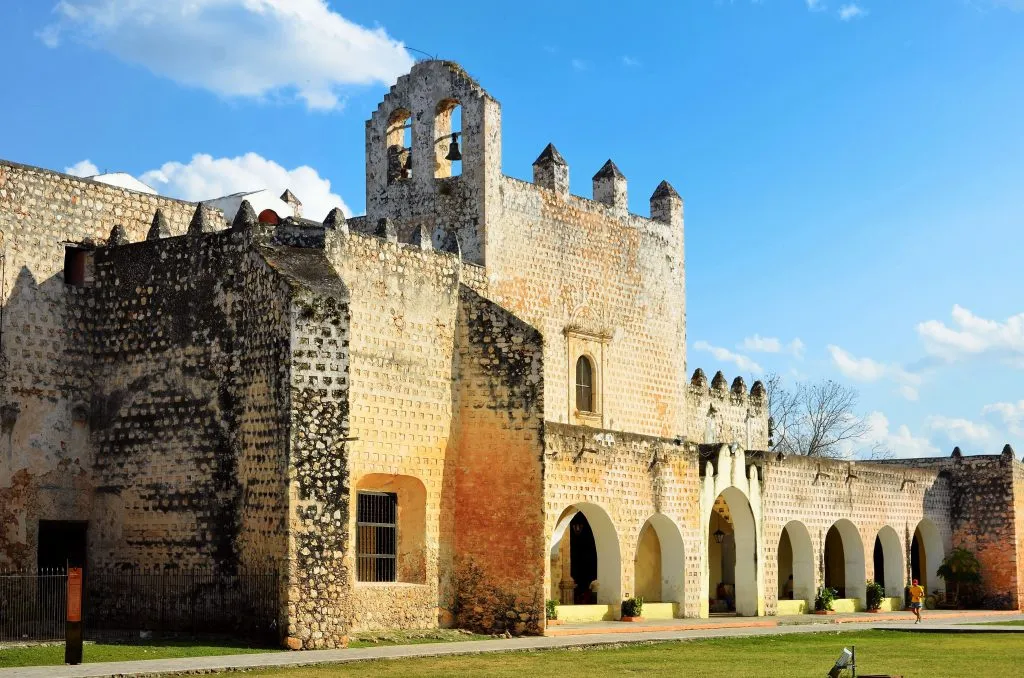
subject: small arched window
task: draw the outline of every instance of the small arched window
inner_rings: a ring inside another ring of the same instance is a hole
[[[590,359],[586,356],[580,356],[576,364],[576,406],[578,411],[585,412],[594,412],[594,374],[593,365]]]
[[[386,136],[387,150],[387,174],[388,184],[410,178],[412,174],[412,115],[407,109],[396,109],[389,119]]]

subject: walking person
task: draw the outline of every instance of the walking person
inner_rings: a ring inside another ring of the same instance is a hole
[[[925,592],[924,588],[920,586],[917,579],[912,579],[912,585],[909,589],[911,602],[910,603],[910,607],[916,618],[915,624],[921,623],[921,608]]]

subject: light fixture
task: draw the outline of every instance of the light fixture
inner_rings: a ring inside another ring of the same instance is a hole
[[[719,529],[718,529],[712,534],[717,544],[722,544],[725,536],[725,533]]]
[[[448,152],[444,159],[450,161],[461,161],[462,157],[458,144],[457,136],[460,134],[456,132],[451,134],[451,140]]]
[[[582,530],[582,527],[580,523],[573,523],[572,525],[572,529],[573,533],[577,535],[581,534]]]
[[[853,669],[853,675],[856,675],[855,662],[855,646],[854,651],[844,648],[841,654],[828,674],[828,678],[838,678],[840,674],[844,669],[849,668]]]

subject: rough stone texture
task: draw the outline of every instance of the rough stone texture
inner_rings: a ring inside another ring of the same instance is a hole
[[[764,385],[697,371],[687,379],[682,198],[666,181],[652,191],[649,217],[627,213],[625,177],[610,162],[596,175],[594,201],[568,194],[568,165],[551,145],[534,164],[534,184],[501,175],[501,106],[455,63],[427,60],[400,78],[366,124],[367,216],[348,218],[335,210],[321,223],[292,216],[271,227],[243,208],[231,226],[204,207],[0,162],[0,249],[3,253],[0,441],[0,566],[35,566],[39,520],[88,519],[90,567],[200,564],[224,572],[268,566],[282,571],[281,642],[291,648],[341,647],[354,631],[451,625],[518,634],[542,631],[544,598],[559,597],[572,564],[567,528],[582,512],[598,540],[598,601],[616,612],[624,594],[662,597],[681,616],[707,615],[714,592],[711,569],[726,553],[711,543],[711,521],[735,521],[734,544],[743,541],[743,614],[778,611],[780,541],[786,524],[807,531],[808,590],[821,583],[827,530],[841,523],[864,572],[848,570],[853,594],[873,572],[873,539],[883,534],[908,563],[913,532],[921,525],[939,553],[961,543],[979,552],[989,592],[1024,600],[1024,466],[1008,452],[998,456],[855,464],[769,455]],[[363,489],[397,495],[396,581],[359,581],[355,502]],[[576,364],[584,356],[594,367],[591,408],[576,403]],[[79,242],[81,286],[63,281],[64,241]],[[452,132],[460,134],[461,175],[446,158]],[[462,130],[450,128],[454,107],[461,106]]]

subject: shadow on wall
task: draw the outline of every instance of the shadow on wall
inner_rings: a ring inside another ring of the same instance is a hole
[[[60,273],[39,283],[29,267],[21,266],[13,277],[6,265],[12,263],[8,252],[0,297],[0,418],[0,567],[32,568],[36,565],[38,520],[43,519],[75,521],[88,514],[88,469],[91,464],[85,399],[90,387],[83,369],[87,348],[74,301],[81,293],[80,288],[68,288]]]

